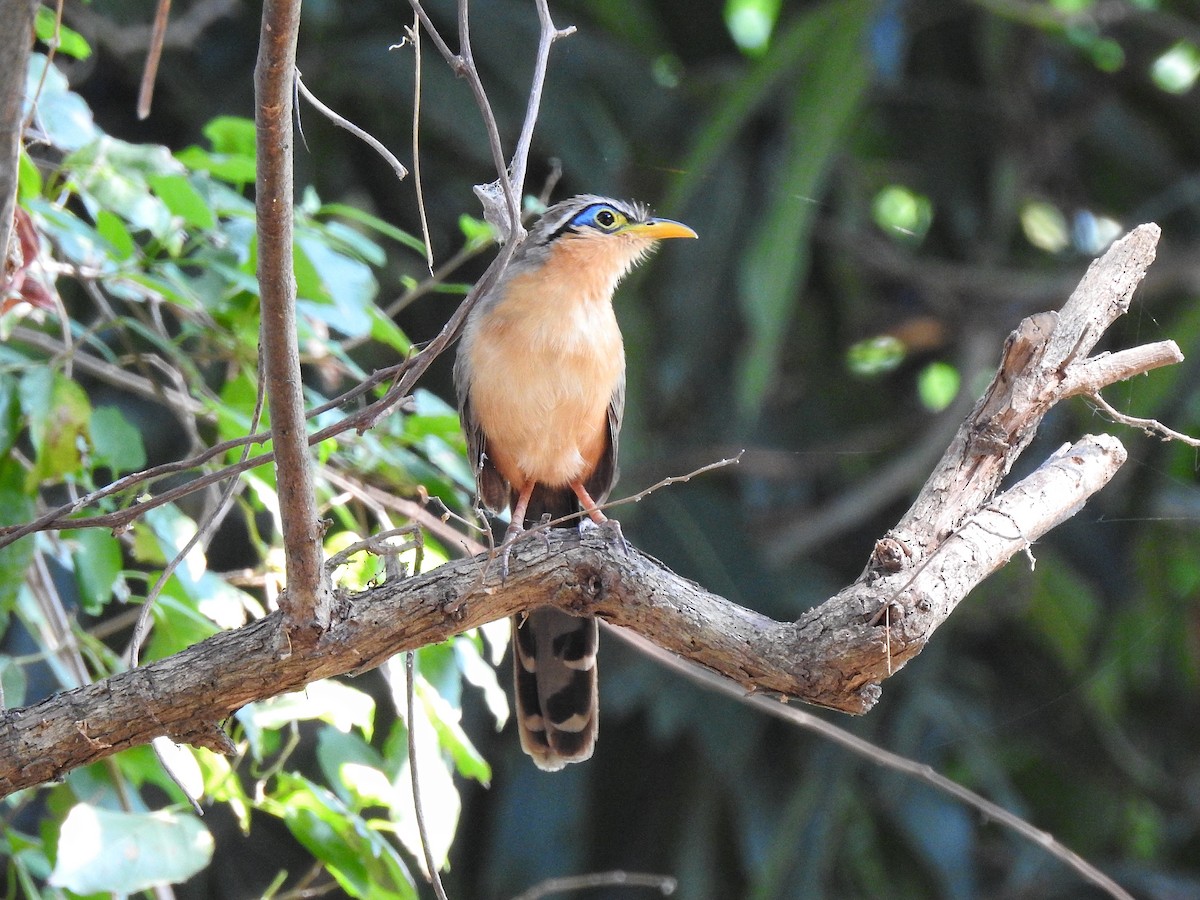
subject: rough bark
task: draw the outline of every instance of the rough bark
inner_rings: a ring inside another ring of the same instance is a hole
[[[0,43],[0,287],[6,279],[5,261],[12,235],[23,121],[22,108],[28,61],[34,38],[33,27],[38,0],[13,0],[0,5],[0,31],[5,37]]]

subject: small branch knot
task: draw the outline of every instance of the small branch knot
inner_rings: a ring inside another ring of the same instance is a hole
[[[873,571],[884,573],[895,573],[903,570],[911,559],[911,551],[892,535],[887,535],[875,543],[869,565]]]

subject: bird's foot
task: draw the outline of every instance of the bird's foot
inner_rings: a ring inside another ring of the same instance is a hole
[[[536,530],[537,535],[541,541],[547,553],[551,551],[550,533],[549,535],[550,528],[549,524],[552,519],[551,513],[544,513]]]
[[[617,519],[607,518],[598,524],[586,516],[579,520],[579,531],[582,540],[596,533],[606,544],[618,546],[627,555],[630,551],[630,545],[623,535],[620,523]]]
[[[511,523],[506,529],[500,549],[500,568],[501,582],[506,581],[509,574],[509,565],[512,546],[526,531],[517,523]]]

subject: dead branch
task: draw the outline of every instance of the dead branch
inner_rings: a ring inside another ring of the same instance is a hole
[[[525,540],[514,546],[510,578],[503,585],[486,555],[447,564],[431,572],[340,598],[330,628],[309,652],[280,654],[281,613],[211,638],[168,658],[0,716],[0,795],[58,777],[68,770],[162,735],[214,748],[224,745],[218,723],[246,703],[299,688],[315,679],[368,670],[395,654],[532,607],[551,605],[621,625],[753,692],[768,693],[858,714],[872,707],[884,681],[917,653],[975,585],[1070,516],[1112,478],[1127,455],[1117,438],[1089,435],[1054,453],[1030,475],[1001,491],[1002,480],[1050,407],[1095,381],[1100,367],[1086,356],[1106,328],[1123,312],[1153,256],[1159,229],[1147,224],[1116,244],[1089,271],[1063,311],[1025,319],[1006,343],[999,370],[909,512],[878,544],[858,581],[795,622],[778,622],[738,606],[675,574],[653,559],[609,542],[610,532],[551,531],[546,540]],[[1171,344],[1149,352],[1113,354],[1145,368],[1123,364],[1114,370],[1127,376],[1181,358]]]

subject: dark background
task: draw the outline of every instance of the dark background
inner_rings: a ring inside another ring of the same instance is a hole
[[[620,494],[745,449],[742,462],[618,511],[629,540],[710,589],[777,618],[793,618],[858,576],[873,543],[904,510],[997,361],[1004,338],[1026,314],[1060,306],[1098,247],[1095,223],[1162,225],[1160,256],[1110,346],[1173,338],[1190,357],[1200,351],[1197,255],[1200,219],[1200,107],[1195,90],[1174,95],[1154,83],[1152,63],[1179,41],[1200,41],[1197,3],[783,2],[768,46],[754,54],[733,43],[721,3],[686,0],[552,3],[556,23],[580,28],[554,49],[526,187],[536,194],[557,158],[563,168],[556,199],[584,191],[640,199],[696,228],[700,242],[673,242],[626,283],[616,299],[630,363]],[[1110,424],[1079,399],[1052,412],[1024,465],[1088,431],[1114,431],[1131,451],[1126,469],[1082,513],[1033,548],[1036,570],[1021,558],[979,588],[915,662],[885,685],[883,700],[867,718],[838,724],[940,770],[1027,818],[1146,897],[1200,896],[1200,614],[1195,451]],[[496,768],[491,789],[469,788],[447,885],[454,897],[510,897],[544,877],[614,868],[676,875],[682,897],[1095,897],[1076,877],[1041,851],[942,796],[678,679],[608,638],[603,651],[601,743],[591,763],[545,776],[468,700],[465,727]],[[99,0],[67,17],[98,50],[70,76],[111,135],[185,148],[214,115],[250,116],[259,9],[244,2],[165,53],[151,119],[133,117],[143,52],[117,39],[151,18],[150,3]],[[389,51],[412,21],[407,4],[315,2],[305,4],[298,65],[314,94],[410,159],[411,51]],[[471,95],[426,42],[421,140],[424,187],[438,257],[457,250],[459,213],[479,214],[470,185],[495,178]],[[363,145],[304,107],[296,180],[418,233],[414,189]],[[472,4],[474,52],[509,148],[523,116],[538,27],[532,4],[494,0]],[[1116,407],[1200,434],[1200,369],[1192,361],[1106,392]],[[928,198],[929,227],[907,235],[872,214],[877,195],[892,184]],[[904,360],[872,377],[852,370],[849,349],[880,334],[896,338]],[[404,312],[399,323],[417,342],[435,335],[458,298],[433,294]],[[948,363],[963,387],[948,411],[932,412],[917,390],[930,363]],[[1060,212],[1063,242],[1035,239],[1036,212]],[[407,256],[385,274],[384,300],[421,264]],[[451,399],[448,358],[432,370],[425,386]],[[251,837],[286,855],[287,837],[266,825]],[[426,4],[454,45],[452,4]],[[241,837],[232,828],[217,853],[238,856]],[[175,3],[176,22],[206,4]],[[652,896],[632,889],[586,896]]]

